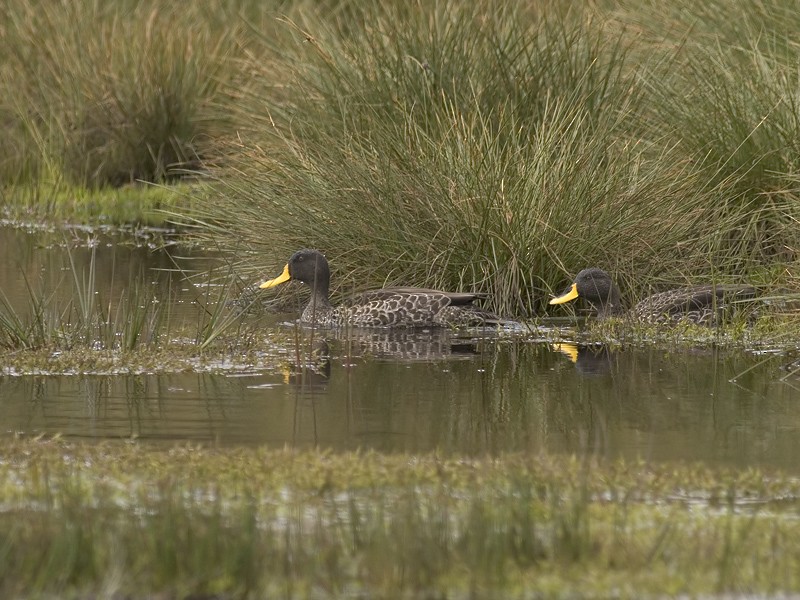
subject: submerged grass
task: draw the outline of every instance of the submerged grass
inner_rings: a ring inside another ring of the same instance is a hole
[[[4,440],[0,477],[3,495],[0,577],[4,594],[85,596],[99,593],[138,597],[160,592],[168,597],[213,594],[223,597],[304,596],[350,594],[404,597],[537,593],[551,595],[638,597],[642,594],[776,593],[797,589],[800,553],[796,518],[799,486],[795,477],[757,472],[717,472],[691,465],[589,464],[567,457],[510,455],[470,460],[422,456],[280,451],[257,449],[216,450],[198,447],[160,449],[132,444],[81,445],[57,440]]]

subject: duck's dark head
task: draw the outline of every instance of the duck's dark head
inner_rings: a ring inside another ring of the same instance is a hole
[[[313,289],[327,295],[330,278],[329,266],[326,258],[321,252],[311,249],[303,249],[294,253],[285,266],[282,273],[277,277],[260,284],[260,288],[264,289],[274,287],[292,279],[300,281],[308,285]]]
[[[596,308],[599,317],[608,316],[621,313],[623,309],[621,304],[619,291],[608,274],[599,268],[592,267],[580,271],[576,277],[574,282],[564,294],[550,300],[549,304],[553,305],[565,303],[580,297],[584,298]]]

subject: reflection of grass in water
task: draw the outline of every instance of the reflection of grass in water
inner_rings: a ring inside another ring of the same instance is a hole
[[[155,449],[131,445],[78,445],[61,442],[8,440],[4,443],[0,482],[5,503],[0,519],[4,533],[0,578],[3,595],[44,592],[102,593],[223,593],[256,597],[334,595],[348,590],[369,595],[500,593],[512,594],[522,588],[543,593],[600,596],[651,593],[712,593],[746,589],[756,593],[796,588],[800,571],[800,523],[787,515],[797,511],[798,480],[752,472],[713,472],[695,466],[585,465],[573,459],[514,455],[474,460],[359,454],[298,453],[257,449],[214,450],[201,448]]]

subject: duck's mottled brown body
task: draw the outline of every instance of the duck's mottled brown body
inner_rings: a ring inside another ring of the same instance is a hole
[[[365,292],[338,306],[333,306],[329,299],[330,273],[328,262],[323,254],[315,250],[304,249],[297,252],[291,257],[280,276],[261,284],[261,288],[270,288],[292,279],[300,280],[311,288],[311,297],[300,318],[301,323],[330,327],[348,326],[363,327],[456,327],[493,325],[505,323],[502,319],[490,312],[473,305],[479,294],[447,292],[422,288],[399,287],[382,289]]]
[[[622,305],[618,288],[606,272],[598,268],[592,267],[579,272],[574,282],[564,294],[551,300],[550,304],[561,304],[579,297],[585,298],[595,309],[598,317],[623,316],[650,323],[660,323],[684,321],[700,324],[714,324],[722,310],[733,301],[753,297],[755,292],[753,286],[736,284],[704,285],[681,288],[655,294],[645,298],[628,311]]]

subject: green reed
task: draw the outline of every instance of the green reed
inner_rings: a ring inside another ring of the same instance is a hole
[[[101,289],[97,269],[97,248],[93,247],[85,264],[80,262],[73,251],[67,249],[70,275],[54,290],[44,290],[32,281],[25,280],[29,300],[25,308],[15,305],[4,295],[0,296],[0,347],[6,351],[29,350],[69,351],[83,349],[120,352],[159,347],[169,343],[171,334],[181,332],[185,326],[174,322],[173,316],[175,297],[170,277],[163,277],[156,289],[151,282],[153,274],[133,272],[122,290]],[[71,291],[65,295],[62,287],[66,287]],[[184,276],[176,272],[175,278]]]
[[[26,279],[26,286],[31,299],[29,311],[26,315],[21,314],[12,304],[6,295],[0,290],[0,348],[10,350],[31,349],[43,346],[50,341],[51,337],[45,322],[45,311],[49,301],[45,295],[36,295],[32,291],[29,283]]]

